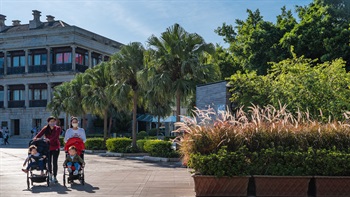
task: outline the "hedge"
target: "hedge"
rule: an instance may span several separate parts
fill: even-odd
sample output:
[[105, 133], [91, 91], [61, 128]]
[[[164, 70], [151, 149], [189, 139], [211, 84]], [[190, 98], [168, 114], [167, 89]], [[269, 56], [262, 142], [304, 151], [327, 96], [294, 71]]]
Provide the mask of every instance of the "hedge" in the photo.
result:
[[143, 139], [141, 140], [137, 140], [137, 146], [140, 152], [146, 152], [144, 148], [144, 145], [146, 141], [149, 141], [147, 139]]
[[150, 154], [151, 156], [160, 157], [168, 157], [166, 158], [178, 157], [178, 153], [171, 149], [171, 147], [172, 143], [168, 141], [156, 140], [148, 140], [144, 142], [144, 150]]
[[60, 144], [60, 146], [64, 146], [65, 144], [64, 139], [65, 138], [60, 136], [59, 138]]
[[130, 152], [130, 149], [132, 141], [130, 138], [109, 138], [111, 139], [107, 139], [106, 144], [107, 150], [111, 152], [116, 152], [123, 153]]
[[85, 143], [85, 148], [88, 150], [106, 150], [107, 148], [106, 149], [106, 144], [103, 138], [88, 138]]

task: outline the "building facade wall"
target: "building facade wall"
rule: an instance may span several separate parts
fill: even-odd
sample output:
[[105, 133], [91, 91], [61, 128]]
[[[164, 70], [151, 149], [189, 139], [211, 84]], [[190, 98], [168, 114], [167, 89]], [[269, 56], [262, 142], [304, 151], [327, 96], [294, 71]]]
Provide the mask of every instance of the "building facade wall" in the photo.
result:
[[221, 81], [223, 82], [219, 82], [210, 84], [200, 85], [196, 87], [196, 107], [201, 110], [205, 110], [209, 107], [214, 108], [217, 112], [218, 108], [220, 110], [225, 110], [229, 104], [228, 99], [228, 94], [226, 84], [228, 83], [225, 81]]
[[[48, 22], [40, 22], [40, 11], [33, 10], [34, 19], [23, 25], [17, 24], [10, 26], [3, 25], [6, 17], [0, 14], [0, 96], [0, 127], [8, 126], [11, 135], [18, 135], [22, 137], [30, 137], [32, 129], [36, 122], [40, 122], [39, 127], [45, 126], [47, 117], [52, 114], [46, 109], [46, 104], [50, 102], [52, 97], [53, 88], [61, 83], [72, 80], [77, 73], [83, 72], [87, 69], [93, 67], [102, 61], [107, 60], [110, 56], [119, 51], [122, 44], [94, 33], [75, 26], [71, 26], [61, 21], [53, 20], [52, 16], [48, 16]], [[39, 60], [46, 63], [35, 65], [33, 57], [38, 54], [46, 57]], [[62, 53], [63, 59], [70, 58], [69, 62], [59, 62], [60, 54], [58, 53]], [[57, 118], [65, 120], [67, 114], [63, 113]], [[79, 59], [78, 54], [82, 55], [83, 62], [77, 62]], [[38, 99], [33, 96], [37, 91], [40, 98]], [[20, 66], [17, 65], [20, 60]], [[90, 120], [87, 124], [91, 124]]]

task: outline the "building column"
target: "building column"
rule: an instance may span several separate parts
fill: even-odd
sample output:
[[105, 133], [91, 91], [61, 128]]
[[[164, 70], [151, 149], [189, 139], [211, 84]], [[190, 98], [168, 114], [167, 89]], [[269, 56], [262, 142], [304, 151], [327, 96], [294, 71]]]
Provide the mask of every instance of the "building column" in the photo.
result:
[[47, 71], [50, 72], [51, 70], [51, 48], [49, 47], [46, 48], [47, 52]]
[[8, 65], [7, 56], [7, 51], [4, 51], [4, 75], [7, 75], [7, 69]]
[[88, 54], [88, 68], [92, 68], [92, 53], [89, 49]]
[[72, 50], [72, 70], [75, 71], [76, 69], [76, 46], [74, 45], [71, 46]]
[[4, 108], [8, 108], [8, 85], [4, 85]]
[[52, 91], [51, 83], [47, 83], [47, 103], [51, 102], [51, 98], [52, 100], [51, 95], [51, 89]]
[[24, 50], [25, 52], [25, 73], [28, 73], [29, 69], [28, 68], [28, 51], [30, 50], [26, 49]]
[[29, 108], [29, 84], [25, 84], [25, 107], [28, 108]]

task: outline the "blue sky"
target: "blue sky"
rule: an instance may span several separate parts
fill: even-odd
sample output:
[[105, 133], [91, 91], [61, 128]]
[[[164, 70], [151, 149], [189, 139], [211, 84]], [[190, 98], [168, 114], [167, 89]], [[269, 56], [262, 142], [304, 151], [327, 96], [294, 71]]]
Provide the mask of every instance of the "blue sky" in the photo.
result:
[[313, 0], [73, 0], [0, 0], [0, 13], [7, 16], [6, 24], [11, 25], [13, 20], [20, 20], [23, 25], [33, 19], [32, 10], [38, 10], [42, 12], [41, 20], [46, 21], [46, 15], [54, 15], [56, 20], [61, 20], [71, 25], [74, 25], [107, 37], [125, 44], [136, 41], [146, 44], [147, 39], [153, 34], [158, 36], [168, 27], [178, 22], [187, 31], [191, 33], [197, 33], [203, 37], [206, 42], [218, 43], [224, 45], [222, 38], [213, 31], [224, 22], [228, 24], [234, 24], [235, 19], [246, 19], [247, 15], [246, 10], [249, 9], [254, 10], [259, 9], [264, 19], [272, 22], [276, 22], [276, 17], [280, 12], [280, 8], [285, 5], [288, 9], [295, 10], [295, 5], [308, 5]]

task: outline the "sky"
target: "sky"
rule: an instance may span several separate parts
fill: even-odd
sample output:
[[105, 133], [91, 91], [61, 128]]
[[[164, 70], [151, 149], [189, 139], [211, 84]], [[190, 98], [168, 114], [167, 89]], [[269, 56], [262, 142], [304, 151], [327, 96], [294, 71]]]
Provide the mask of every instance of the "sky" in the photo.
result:
[[125, 44], [132, 42], [140, 42], [147, 47], [147, 39], [152, 35], [158, 36], [169, 27], [176, 23], [180, 24], [188, 33], [196, 33], [203, 37], [207, 43], [216, 43], [225, 46], [225, 44], [222, 37], [217, 35], [214, 31], [217, 27], [222, 26], [223, 23], [235, 25], [235, 19], [245, 20], [247, 17], [247, 9], [254, 10], [259, 9], [263, 19], [275, 23], [277, 15], [281, 14], [281, 8], [285, 6], [294, 12], [296, 18], [295, 9], [296, 5], [304, 6], [310, 4], [313, 0], [0, 0], [0, 14], [7, 16], [5, 23], [7, 25], [11, 25], [13, 20], [20, 20], [22, 24], [28, 24], [33, 19], [32, 10], [37, 10], [41, 11], [41, 21], [46, 21], [46, 15], [51, 15], [55, 17], [55, 20], [60, 20], [106, 37]]

